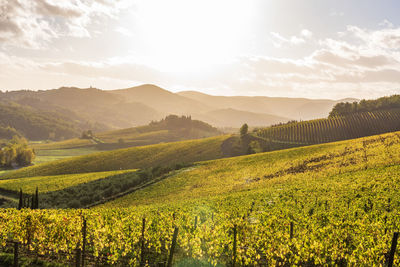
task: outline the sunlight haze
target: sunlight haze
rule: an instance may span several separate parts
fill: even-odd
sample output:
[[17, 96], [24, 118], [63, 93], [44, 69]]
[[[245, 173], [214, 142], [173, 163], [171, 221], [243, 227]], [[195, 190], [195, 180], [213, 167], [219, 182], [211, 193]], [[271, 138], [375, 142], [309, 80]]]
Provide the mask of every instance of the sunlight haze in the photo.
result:
[[255, 95], [339, 99], [348, 97], [371, 98], [398, 93], [400, 80], [400, 20], [397, 15], [400, 5], [395, 1], [319, 1], [315, 0], [289, 1], [234, 0], [202, 1], [170, 0], [130, 1], [126, 0], [110, 1], [55, 1], [1, 0], [0, 33], [0, 91], [26, 89], [35, 90], [57, 88], [62, 86], [93, 87], [104, 89], [125, 88], [146, 83], [156, 84], [173, 92], [192, 90], [218, 95]]

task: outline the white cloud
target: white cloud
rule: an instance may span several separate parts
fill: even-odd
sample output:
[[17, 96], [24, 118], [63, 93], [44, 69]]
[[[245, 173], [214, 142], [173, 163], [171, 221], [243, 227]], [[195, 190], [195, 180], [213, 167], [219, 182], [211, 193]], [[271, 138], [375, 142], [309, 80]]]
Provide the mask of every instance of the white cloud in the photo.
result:
[[[73, 83], [78, 86], [85, 87], [91, 84], [101, 88], [116, 88], [141, 83], [156, 83], [168, 89], [178, 88], [184, 90], [189, 88], [195, 90], [203, 90], [208, 87], [210, 91], [229, 94], [246, 94], [280, 96], [295, 96], [327, 98], [362, 97], [376, 97], [395, 93], [399, 93], [400, 75], [400, 52], [397, 44], [400, 28], [385, 28], [378, 30], [369, 30], [354, 26], [348, 26], [343, 36], [334, 36], [316, 42], [311, 31], [305, 29], [295, 36], [286, 37], [276, 32], [271, 33], [273, 40], [281, 46], [292, 47], [312, 41], [317, 47], [304, 56], [298, 59], [267, 56], [242, 56], [232, 63], [218, 66], [208, 72], [180, 75], [176, 73], [169, 73], [161, 72], [137, 62], [134, 56], [108, 58], [95, 61], [48, 61], [39, 62], [9, 55], [0, 52], [0, 72], [2, 89], [20, 89], [25, 87], [18, 87], [18, 77], [22, 76], [37, 80], [37, 86], [45, 84], [43, 89]], [[122, 33], [124, 29], [114, 29]], [[42, 25], [43, 30], [47, 25]]]
[[380, 23], [378, 24], [381, 26], [389, 28], [393, 28], [394, 26], [394, 24], [388, 20], [386, 19], [384, 20]]
[[125, 36], [129, 36], [128, 37], [132, 36], [132, 32], [128, 29], [120, 26], [116, 28], [115, 27], [115, 31]]
[[45, 47], [54, 39], [65, 36], [80, 37], [90, 37], [90, 33], [88, 27], [94, 18], [115, 17], [122, 9], [131, 4], [129, 0], [117, 0], [113, 1], [101, 0], [77, 0], [73, 1], [63, 0], [37, 0], [33, 1], [29, 0], [0, 0], [0, 44], [36, 49]]
[[306, 29], [303, 29], [300, 34], [302, 34], [300, 35], [306, 38], [310, 38], [314, 35], [313, 34], [310, 30]]
[[296, 36], [292, 36], [288, 38], [284, 37], [280, 34], [276, 32], [270, 32], [271, 38], [272, 36], [272, 41], [273, 45], [277, 48], [281, 48], [287, 46], [294, 46], [303, 44], [306, 42], [304, 38]]

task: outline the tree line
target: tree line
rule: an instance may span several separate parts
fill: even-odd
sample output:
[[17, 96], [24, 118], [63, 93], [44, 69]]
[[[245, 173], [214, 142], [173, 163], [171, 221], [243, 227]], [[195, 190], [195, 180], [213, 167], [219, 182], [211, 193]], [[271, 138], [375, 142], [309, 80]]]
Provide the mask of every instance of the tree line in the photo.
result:
[[350, 115], [355, 113], [364, 112], [369, 112], [379, 110], [393, 109], [400, 108], [400, 95], [391, 95], [393, 96], [383, 97], [373, 100], [362, 100], [359, 102], [352, 102], [354, 103], [346, 102], [342, 102], [335, 105], [329, 115], [329, 117], [341, 116]]
[[8, 168], [13, 167], [20, 167], [27, 166], [31, 164], [35, 157], [35, 153], [33, 149], [29, 147], [26, 139], [15, 135], [12, 139], [3, 143], [0, 143], [0, 167], [4, 167]]

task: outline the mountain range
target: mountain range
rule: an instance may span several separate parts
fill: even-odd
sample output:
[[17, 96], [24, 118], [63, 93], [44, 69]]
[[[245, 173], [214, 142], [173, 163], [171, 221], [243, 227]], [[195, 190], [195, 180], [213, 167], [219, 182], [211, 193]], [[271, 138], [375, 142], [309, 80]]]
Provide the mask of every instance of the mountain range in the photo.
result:
[[[333, 106], [344, 100], [339, 100], [271, 97], [257, 96], [253, 97], [245, 96], [215, 96], [193, 91], [186, 91], [174, 93], [152, 84], [143, 85], [124, 89], [106, 90], [91, 88], [82, 89], [74, 87], [62, 87], [57, 89], [36, 91], [20, 90], [0, 93], [0, 103], [4, 106], [11, 106], [15, 109], [19, 109], [18, 113], [27, 114], [24, 110], [29, 109], [29, 114], [42, 117], [37, 120], [36, 126], [42, 121], [46, 121], [48, 131], [39, 136], [34, 134], [34, 139], [47, 139], [51, 135], [53, 139], [69, 138], [75, 133], [91, 128], [96, 131], [100, 131], [125, 128], [147, 124], [152, 121], [161, 119], [170, 114], [190, 116], [194, 119], [202, 120], [217, 127], [240, 127], [243, 123], [247, 123], [251, 126], [267, 126], [292, 120], [304, 120], [327, 117]], [[7, 114], [0, 114], [0, 128], [10, 128], [20, 131], [18, 128], [21, 123], [2, 117], [11, 115]], [[64, 133], [60, 130], [54, 137], [54, 131], [50, 134], [51, 125], [56, 117], [59, 122], [64, 120], [62, 128], [75, 129]], [[346, 101], [355, 101], [353, 98]]]

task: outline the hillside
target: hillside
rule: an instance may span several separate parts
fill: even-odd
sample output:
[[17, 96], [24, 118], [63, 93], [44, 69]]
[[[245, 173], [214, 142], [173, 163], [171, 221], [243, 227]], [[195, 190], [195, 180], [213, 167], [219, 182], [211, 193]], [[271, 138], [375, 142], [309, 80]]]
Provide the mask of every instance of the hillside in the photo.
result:
[[[0, 101], [11, 101], [29, 106], [40, 111], [46, 111], [57, 110], [68, 116], [74, 115], [93, 124], [107, 125], [102, 130], [116, 128], [123, 128], [146, 124], [152, 120], [160, 119], [164, 116], [160, 112], [142, 103], [135, 101], [128, 101], [120, 96], [112, 94], [110, 92], [93, 88], [81, 89], [73, 87], [62, 87], [58, 89], [38, 91], [37, 92], [29, 91], [13, 91], [0, 94]], [[100, 130], [93, 127], [92, 130]]]
[[301, 98], [266, 97], [262, 96], [215, 96], [193, 91], [178, 92], [179, 95], [201, 102], [206, 103], [215, 110], [222, 109], [229, 109], [229, 108], [256, 113], [275, 115], [281, 117], [299, 120], [306, 120], [327, 117], [333, 106], [338, 103], [342, 102], [342, 100], [309, 99]]
[[34, 148], [38, 150], [61, 149], [82, 148], [86, 147], [101, 150], [109, 150], [137, 146], [141, 146], [166, 142], [171, 142], [194, 139], [204, 138], [219, 135], [220, 133], [216, 128], [206, 123], [183, 116], [179, 117], [175, 115], [170, 115], [159, 121], [153, 121], [147, 125], [124, 129], [96, 133], [92, 134], [91, 138], [78, 138], [57, 142], [49, 143], [35, 144]]
[[[43, 244], [48, 247], [73, 252], [79, 242], [83, 216], [88, 219], [87, 249], [116, 265], [138, 264], [143, 256], [150, 262], [159, 262], [168, 256], [168, 250], [175, 228], [179, 230], [175, 251], [175, 263], [184, 266], [230, 265], [233, 260], [251, 265], [272, 266], [290, 265], [303, 266], [349, 266], [361, 264], [366, 266], [385, 265], [393, 234], [398, 228], [400, 169], [400, 132], [382, 135], [245, 156], [200, 162], [188, 168], [171, 173], [164, 178], [93, 209], [73, 210], [50, 210], [32, 211], [25, 209], [19, 211], [11, 209], [0, 211], [5, 224], [0, 230], [0, 241], [11, 235], [23, 241], [26, 235], [23, 231], [14, 232], [29, 218], [35, 225], [35, 240], [32, 244], [32, 250], [43, 249]], [[146, 244], [145, 254], [140, 253], [142, 229], [144, 229]], [[395, 251], [395, 266], [400, 263], [400, 253]], [[135, 240], [127, 247], [120, 240]], [[48, 235], [50, 224], [51, 231], [62, 235]]]
[[219, 136], [203, 139], [168, 143], [123, 149], [94, 153], [87, 155], [60, 160], [28, 167], [8, 173], [0, 178], [4, 179], [28, 177], [39, 176], [45, 176], [67, 174], [75, 174], [87, 172], [95, 172], [119, 170], [134, 169], [141, 169], [160, 166], [169, 166], [219, 158], [223, 156], [221, 149], [221, 144], [230, 136]]
[[[186, 171], [182, 172], [149, 187], [106, 204], [105, 207], [121, 207], [152, 204], [156, 205], [163, 204], [169, 205], [190, 202], [196, 199], [200, 201], [210, 198], [216, 200], [211, 196], [228, 200], [230, 195], [238, 193], [235, 199], [240, 195], [250, 198], [257, 196], [264, 191], [266, 196], [279, 194], [273, 191], [279, 188], [289, 193], [293, 187], [300, 187], [297, 193], [302, 195], [313, 190], [313, 185], [341, 192], [336, 187], [332, 188], [330, 186], [340, 180], [346, 178], [362, 176], [363, 173], [369, 175], [389, 171], [400, 173], [400, 132], [326, 144], [316, 145], [244, 156], [214, 160], [200, 163]], [[323, 181], [330, 183], [322, 187]], [[362, 184], [354, 184], [358, 189]], [[363, 184], [369, 180], [363, 178]]]
[[[56, 114], [56, 116], [69, 123], [77, 124], [76, 128], [95, 131], [96, 132], [109, 129], [115, 129], [128, 128], [147, 124], [152, 121], [161, 119], [170, 114], [191, 116], [222, 127], [236, 127], [240, 123], [233, 118], [238, 115], [241, 120], [246, 120], [252, 126], [267, 126], [274, 123], [297, 119], [313, 119], [326, 117], [334, 105], [341, 101], [327, 100], [318, 100], [295, 98], [254, 97], [236, 96], [213, 96], [195, 92], [186, 92], [174, 93], [154, 85], [146, 84], [139, 86], [124, 89], [108, 90], [103, 90], [92, 88], [63, 87], [51, 90], [29, 91], [25, 90], [5, 92], [0, 92], [0, 103], [6, 104], [11, 102], [16, 103], [35, 112], [49, 115]], [[56, 139], [71, 138], [70, 134], [65, 134]], [[13, 134], [2, 128], [3, 136]], [[41, 139], [48, 139], [48, 135], [40, 135]], [[78, 137], [79, 133], [73, 136]]]
[[282, 125], [265, 128], [257, 131], [257, 135], [267, 140], [273, 141], [295, 143], [300, 145], [324, 143], [355, 138], [400, 130], [400, 109], [385, 110], [370, 112], [362, 112], [344, 116], [329, 117], [328, 119], [322, 119], [290, 123]]
[[69, 116], [68, 115], [57, 110], [52, 111], [38, 110], [26, 105], [19, 104], [11, 102], [0, 102], [0, 139], [10, 139], [14, 135], [20, 135], [32, 140], [37, 140], [50, 139], [57, 140], [74, 137], [78, 135], [84, 130], [94, 128], [92, 129], [103, 130], [108, 129], [98, 124], [97, 126], [89, 123], [82, 118]]
[[205, 111], [210, 109], [206, 103], [199, 102], [195, 100], [178, 95], [161, 88], [155, 85], [149, 84], [139, 86], [125, 89], [113, 90], [109, 92], [113, 94], [117, 95], [122, 97], [128, 101], [133, 101], [143, 103], [153, 108], [166, 115], [171, 114], [186, 115], [190, 115], [196, 113]]

